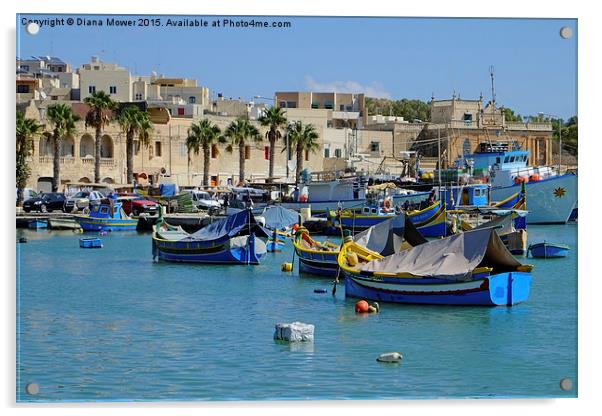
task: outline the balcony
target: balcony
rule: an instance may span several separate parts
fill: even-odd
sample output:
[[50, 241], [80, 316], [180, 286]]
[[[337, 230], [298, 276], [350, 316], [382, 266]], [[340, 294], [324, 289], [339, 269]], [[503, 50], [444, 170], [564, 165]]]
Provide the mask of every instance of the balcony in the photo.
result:
[[[42, 164], [52, 164], [54, 160], [54, 156], [49, 156], [45, 155], [47, 156], [40, 156], [39, 159], [39, 163]], [[59, 158], [59, 163], [62, 164], [71, 164], [75, 162], [75, 159], [71, 156], [65, 156]]]
[[[108, 167], [115, 167], [116, 163], [114, 158], [101, 158], [100, 163], [101, 166]], [[94, 166], [95, 162], [95, 158], [81, 158], [81, 160], [82, 164], [86, 165], [90, 165]]]

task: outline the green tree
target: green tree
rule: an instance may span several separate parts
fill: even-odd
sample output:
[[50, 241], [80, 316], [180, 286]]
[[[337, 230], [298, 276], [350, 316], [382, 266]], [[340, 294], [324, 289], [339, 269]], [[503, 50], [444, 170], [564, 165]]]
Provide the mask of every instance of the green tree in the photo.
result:
[[134, 175], [133, 163], [135, 150], [134, 147], [134, 140], [137, 135], [140, 145], [148, 146], [150, 135], [153, 130], [153, 126], [147, 111], [143, 111], [137, 105], [129, 105], [122, 110], [118, 116], [117, 121], [126, 136], [126, 147], [127, 183], [133, 183]]
[[421, 100], [415, 99], [409, 99], [393, 100], [381, 98], [366, 98], [366, 107], [369, 115], [374, 115], [379, 114], [384, 115], [399, 116], [410, 122], [415, 120], [428, 121], [430, 120], [430, 104]]
[[60, 184], [60, 152], [63, 139], [75, 133], [76, 127], [75, 123], [79, 120], [79, 116], [73, 113], [72, 108], [66, 104], [55, 104], [48, 107], [47, 112], [47, 117], [52, 127], [52, 137], [54, 154], [53, 155], [53, 169], [52, 192], [57, 192]]
[[234, 146], [237, 146], [239, 150], [239, 181], [244, 182], [245, 178], [245, 149], [248, 141], [255, 142], [261, 142], [262, 138], [257, 128], [246, 118], [240, 117], [229, 125], [225, 131], [224, 136], [229, 139], [230, 143], [226, 149], [228, 152], [232, 152]]
[[296, 182], [299, 183], [301, 178], [301, 174], [303, 167], [304, 156], [306, 152], [311, 152], [315, 153], [319, 148], [319, 141], [318, 143], [319, 136], [312, 124], [308, 124], [304, 125], [301, 121], [296, 121], [288, 126], [287, 133], [289, 146], [295, 149], [297, 162], [296, 165]]
[[198, 122], [192, 124], [188, 131], [188, 136], [186, 140], [186, 144], [188, 152], [188, 164], [190, 167], [191, 155], [192, 151], [197, 156], [202, 148], [203, 153], [203, 186], [209, 186], [209, 179], [211, 155], [211, 149], [214, 144], [221, 143], [225, 143], [226, 139], [221, 134], [220, 128], [207, 119], [203, 119]]
[[504, 107], [503, 110], [504, 117], [506, 122], [521, 122], [523, 121], [523, 117], [519, 114], [514, 112], [512, 109]]
[[36, 120], [27, 118], [20, 112], [16, 112], [16, 170], [17, 206], [21, 205], [23, 201], [23, 191], [31, 174], [31, 170], [27, 162], [28, 157], [32, 155], [34, 145], [33, 140], [43, 131], [43, 126], [38, 124]]
[[275, 147], [276, 141], [283, 137], [279, 129], [287, 125], [287, 119], [284, 111], [282, 108], [274, 106], [267, 110], [264, 115], [258, 119], [262, 126], [269, 126], [269, 129], [266, 133], [266, 137], [270, 143], [269, 160], [269, 171], [268, 175], [270, 182], [274, 175]]
[[117, 107], [117, 103], [113, 101], [109, 95], [103, 91], [93, 92], [91, 96], [85, 98], [84, 101], [90, 108], [86, 115], [85, 122], [86, 127], [90, 126], [95, 129], [95, 156], [94, 179], [96, 183], [99, 183], [101, 179], [100, 171], [101, 153], [101, 148], [102, 132], [103, 128], [109, 125], [112, 117], [111, 112]]

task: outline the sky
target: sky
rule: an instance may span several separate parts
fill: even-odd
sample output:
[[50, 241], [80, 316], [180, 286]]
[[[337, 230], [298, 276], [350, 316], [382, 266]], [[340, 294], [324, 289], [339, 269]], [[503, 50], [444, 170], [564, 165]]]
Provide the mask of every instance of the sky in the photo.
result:
[[[565, 119], [577, 114], [577, 19], [503, 19], [312, 17], [227, 17], [233, 21], [291, 22], [289, 28], [255, 27], [223, 27], [224, 16], [40, 15], [17, 15], [17, 56], [48, 55], [58, 56], [75, 68], [90, 61], [91, 56], [126, 67], [135, 75], [150, 75], [151, 70], [169, 77], [194, 78], [214, 95], [251, 100], [256, 96], [273, 97], [275, 91], [316, 91], [363, 92], [368, 96], [398, 99], [407, 98], [428, 101], [433, 94], [436, 99], [449, 99], [455, 91], [463, 99], [478, 99], [482, 92], [485, 100], [491, 99], [490, 65], [494, 67], [496, 102], [524, 116], [542, 113]], [[131, 20], [137, 25], [140, 17], [150, 19], [147, 26], [119, 27], [105, 25], [109, 17]], [[166, 26], [169, 18], [176, 21], [206, 21], [208, 26], [190, 27]], [[26, 32], [26, 19], [41, 20], [40, 31], [34, 36]], [[101, 20], [104, 26], [78, 25], [78, 18]], [[566, 26], [572, 28], [572, 37], [565, 39], [560, 36], [560, 29]], [[63, 19], [63, 24], [50, 28], [43, 19]], [[160, 26], [152, 26], [154, 18], [158, 18]], [[220, 21], [220, 27], [211, 27], [213, 21]], [[67, 25], [67, 18], [74, 19], [74, 25]]]

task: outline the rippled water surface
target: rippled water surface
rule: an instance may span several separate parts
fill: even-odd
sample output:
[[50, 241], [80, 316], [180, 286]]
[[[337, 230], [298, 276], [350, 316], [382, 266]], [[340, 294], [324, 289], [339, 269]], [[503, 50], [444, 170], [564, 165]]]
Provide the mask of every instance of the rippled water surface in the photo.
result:
[[[332, 297], [330, 280], [280, 272], [280, 264], [291, 259], [292, 249], [290, 245], [281, 253], [270, 253], [260, 266], [225, 266], [187, 265], [151, 262], [151, 235], [119, 231], [103, 237], [104, 249], [87, 251], [78, 247], [80, 235], [69, 232], [18, 230], [17, 236], [26, 236], [29, 243], [17, 245], [17, 348], [17, 401], [283, 400], [288, 399], [382, 399], [456, 397], [577, 396], [577, 225], [562, 226], [529, 226], [529, 242], [552, 241], [567, 243], [573, 248], [566, 259], [546, 260], [528, 259], [535, 267], [530, 300], [514, 307], [458, 307], [381, 304], [381, 314], [362, 317], [353, 314], [354, 299], [345, 299], [342, 284]], [[315, 344], [291, 346], [273, 341], [274, 323], [298, 321], [315, 324]], [[397, 350], [404, 356], [401, 364], [376, 363], [378, 354]], [[561, 378], [573, 379], [573, 390], [563, 392], [559, 387]], [[27, 383], [38, 383], [40, 392], [34, 396], [24, 393]], [[329, 289], [327, 294], [313, 293], [316, 288]]]

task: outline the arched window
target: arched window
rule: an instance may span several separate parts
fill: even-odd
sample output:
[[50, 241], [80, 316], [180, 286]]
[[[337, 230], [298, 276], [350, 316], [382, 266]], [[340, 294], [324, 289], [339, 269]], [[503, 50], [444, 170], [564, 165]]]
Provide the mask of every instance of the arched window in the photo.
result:
[[75, 146], [73, 137], [65, 137], [61, 142], [61, 156], [64, 157], [73, 157], [75, 156], [74, 151], [75, 153]]
[[113, 141], [111, 137], [107, 135], [103, 135], [101, 141], [101, 157], [104, 158], [113, 158]]
[[84, 134], [80, 140], [80, 158], [93, 158], [95, 151], [94, 140], [90, 134]]

